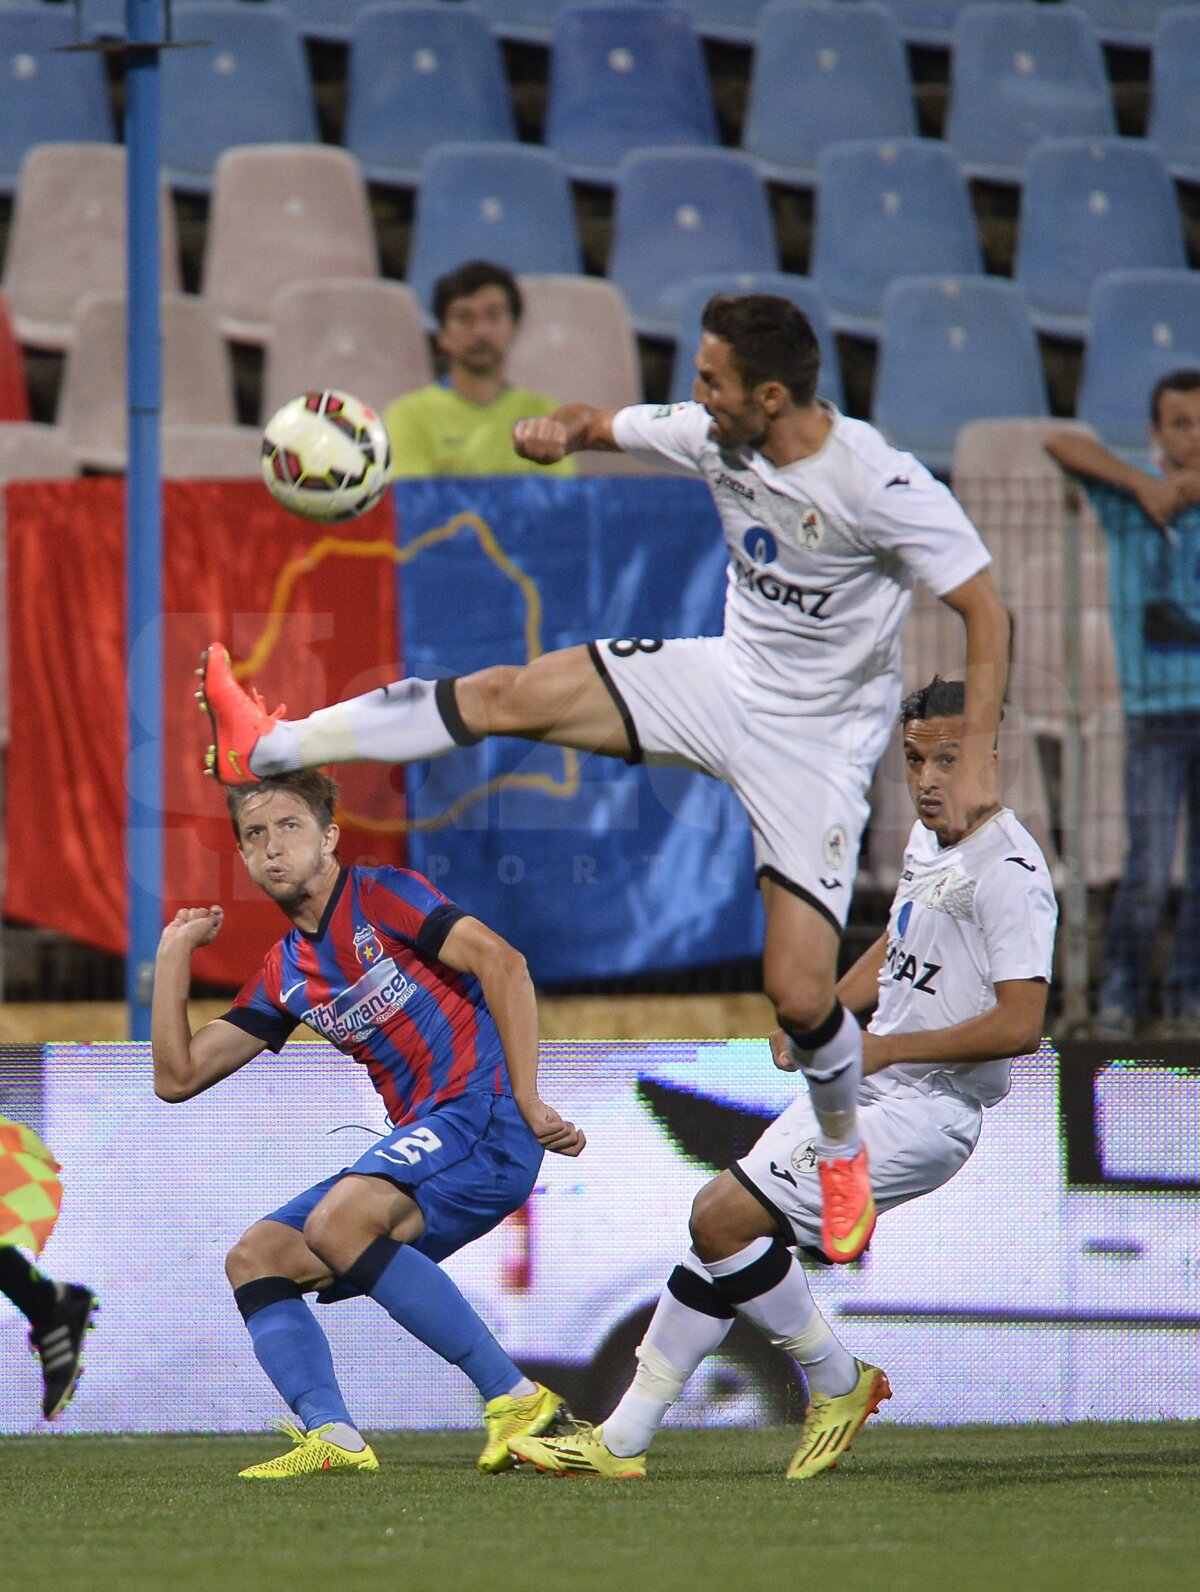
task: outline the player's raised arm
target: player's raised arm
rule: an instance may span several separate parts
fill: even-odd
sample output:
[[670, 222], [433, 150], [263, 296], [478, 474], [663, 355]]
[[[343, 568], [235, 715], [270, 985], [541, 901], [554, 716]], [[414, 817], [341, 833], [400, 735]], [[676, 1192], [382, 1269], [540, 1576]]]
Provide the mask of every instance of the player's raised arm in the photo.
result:
[[942, 1029], [881, 1034], [864, 1033], [864, 1074], [871, 1074], [894, 1064], [917, 1063], [973, 1064], [1035, 1053], [1041, 1041], [1049, 987], [1044, 979], [1013, 979], [995, 983], [996, 1005], [978, 1016]]
[[612, 422], [615, 411], [598, 409], [583, 403], [561, 405], [548, 415], [520, 420], [513, 427], [513, 445], [517, 454], [534, 462], [548, 465], [557, 463], [569, 454], [580, 451], [621, 451], [613, 435]]
[[153, 990], [151, 1039], [155, 1093], [165, 1101], [178, 1102], [196, 1095], [243, 1066], [263, 1049], [265, 1042], [220, 1019], [205, 1025], [192, 1035], [187, 1009], [193, 951], [215, 939], [223, 921], [223, 908], [214, 906], [207, 908], [183, 908], [163, 930], [158, 949]]
[[477, 977], [499, 1034], [517, 1106], [544, 1149], [570, 1156], [578, 1155], [586, 1145], [585, 1135], [540, 1098], [537, 1087], [538, 1047], [538, 1019], [535, 991], [522, 954], [474, 917], [460, 918], [449, 932], [439, 954], [441, 960], [457, 970]]
[[963, 716], [963, 758], [971, 764], [975, 794], [969, 805], [969, 812], [981, 811], [996, 801], [995, 764], [994, 756], [1008, 677], [1012, 632], [1011, 619], [998, 592], [989, 569], [985, 568], [952, 590], [943, 594], [941, 600], [962, 616], [966, 630], [965, 701]]

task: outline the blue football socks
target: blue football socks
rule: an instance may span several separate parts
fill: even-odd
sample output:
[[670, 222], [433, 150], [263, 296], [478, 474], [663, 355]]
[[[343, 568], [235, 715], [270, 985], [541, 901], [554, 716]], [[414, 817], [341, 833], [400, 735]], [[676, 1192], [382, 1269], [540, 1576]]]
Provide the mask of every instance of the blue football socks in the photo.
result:
[[338, 1384], [328, 1341], [312, 1310], [305, 1304], [298, 1286], [284, 1278], [265, 1278], [245, 1284], [235, 1290], [235, 1299], [244, 1317], [259, 1364], [306, 1431], [331, 1421], [356, 1429]]

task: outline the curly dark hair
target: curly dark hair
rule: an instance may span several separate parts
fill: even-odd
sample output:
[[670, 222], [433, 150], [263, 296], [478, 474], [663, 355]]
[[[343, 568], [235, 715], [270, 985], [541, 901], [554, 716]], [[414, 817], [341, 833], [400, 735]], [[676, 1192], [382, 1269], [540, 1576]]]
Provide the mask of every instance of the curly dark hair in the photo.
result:
[[729, 344], [732, 362], [747, 390], [767, 381], [777, 381], [787, 388], [795, 404], [805, 406], [814, 399], [820, 363], [820, 349], [813, 327], [804, 313], [786, 298], [767, 294], [718, 294], [709, 300], [702, 314], [702, 329]]

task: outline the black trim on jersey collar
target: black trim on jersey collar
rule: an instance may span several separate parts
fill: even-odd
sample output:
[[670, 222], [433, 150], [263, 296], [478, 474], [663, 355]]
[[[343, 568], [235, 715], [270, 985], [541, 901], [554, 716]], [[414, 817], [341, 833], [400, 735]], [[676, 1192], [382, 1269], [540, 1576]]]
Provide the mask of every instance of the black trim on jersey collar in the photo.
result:
[[766, 878], [813, 907], [834, 929], [840, 940], [844, 932], [843, 926], [826, 904], [810, 892], [786, 877], [771, 865], [763, 865], [756, 872], [756, 884]]
[[622, 760], [628, 764], [640, 764], [643, 760], [643, 754], [633, 717], [599, 654], [597, 643], [593, 641], [587, 644], [588, 653], [620, 716], [631, 750]]
[[323, 937], [326, 932], [333, 913], [339, 902], [349, 877], [349, 869], [341, 866], [338, 878], [322, 913], [317, 929], [311, 932], [296, 926], [296, 932], [313, 943]]

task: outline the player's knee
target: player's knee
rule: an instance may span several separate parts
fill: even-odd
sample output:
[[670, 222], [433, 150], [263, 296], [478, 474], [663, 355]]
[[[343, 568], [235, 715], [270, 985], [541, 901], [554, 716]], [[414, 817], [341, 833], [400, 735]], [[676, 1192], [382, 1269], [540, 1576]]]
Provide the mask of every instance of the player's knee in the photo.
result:
[[492, 666], [459, 681], [455, 690], [459, 710], [468, 729], [476, 735], [509, 733], [520, 726], [526, 716], [526, 705], [523, 700], [522, 680], [525, 670], [519, 666]]
[[791, 983], [784, 985], [781, 980], [780, 986], [774, 989], [768, 981], [766, 992], [775, 1009], [777, 1022], [788, 1034], [805, 1033], [818, 1029], [828, 1016], [834, 999], [824, 986]]
[[228, 1282], [234, 1289], [264, 1274], [263, 1270], [265, 1258], [261, 1252], [262, 1247], [252, 1229], [240, 1238], [228, 1252], [225, 1258], [225, 1271]]

